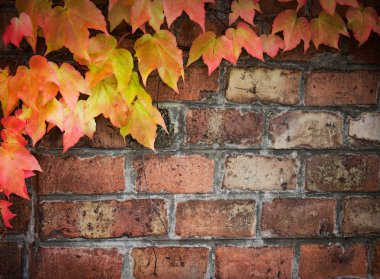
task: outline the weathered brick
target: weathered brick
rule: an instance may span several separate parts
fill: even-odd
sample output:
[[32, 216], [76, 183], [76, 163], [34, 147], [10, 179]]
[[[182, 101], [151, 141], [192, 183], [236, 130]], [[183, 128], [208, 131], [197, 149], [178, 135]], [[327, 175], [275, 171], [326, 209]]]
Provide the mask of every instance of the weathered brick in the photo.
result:
[[158, 75], [159, 74], [152, 74], [148, 79], [147, 84], [147, 88], [148, 92], [152, 94], [152, 99], [160, 101], [199, 101], [203, 100], [211, 94], [217, 94], [215, 93], [209, 93], [212, 92], [218, 91], [219, 87], [218, 78], [219, 80], [219, 71], [214, 71], [209, 77], [207, 67], [203, 66], [191, 66], [185, 70], [185, 80], [180, 79], [178, 83], [178, 87], [179, 93], [175, 93], [172, 89], [162, 82]]
[[313, 72], [307, 77], [305, 103], [307, 105], [376, 105], [377, 101], [377, 88], [379, 77], [379, 72], [357, 71], [352, 72]]
[[231, 109], [191, 109], [187, 112], [186, 125], [186, 142], [193, 144], [212, 144], [216, 143], [223, 144], [233, 144], [243, 146], [249, 146], [262, 143], [263, 117], [261, 113], [251, 112], [244, 112], [239, 110]]
[[124, 191], [125, 187], [124, 164], [124, 156], [97, 156], [89, 158], [80, 158], [76, 156], [60, 156], [40, 155], [39, 162], [44, 172], [38, 174], [38, 185], [40, 194], [66, 193], [87, 194], [97, 194], [119, 192]]
[[22, 278], [22, 250], [21, 246], [16, 243], [8, 243], [2, 241], [0, 244], [0, 261], [1, 265], [0, 272], [0, 278], [5, 279], [17, 279]]
[[295, 189], [296, 185], [298, 167], [295, 159], [284, 157], [276, 157], [258, 156], [254, 155], [250, 156], [243, 155], [227, 157], [225, 164], [225, 170], [223, 186], [228, 189], [234, 189], [249, 190], [253, 191], [258, 190], [288, 190]]
[[376, 279], [380, 278], [380, 242], [377, 242], [374, 247], [373, 263], [372, 268], [372, 274], [375, 279]]
[[351, 235], [361, 235], [376, 234], [380, 234], [380, 198], [378, 197], [374, 198], [370, 197], [349, 197], [344, 200], [344, 216], [342, 228], [344, 234]]
[[354, 245], [347, 247], [342, 247], [338, 245], [320, 245], [313, 244], [309, 245], [302, 245], [300, 249], [300, 258], [299, 275], [301, 279], [307, 279], [311, 278], [316, 279], [351, 277], [350, 276], [354, 277], [367, 278], [367, 249], [365, 245]]
[[261, 220], [261, 225], [262, 235], [265, 237], [286, 237], [297, 236], [301, 237], [322, 236], [329, 235], [333, 233], [335, 226], [335, 213], [336, 201], [332, 199], [283, 199], [276, 199], [271, 202], [265, 202], [263, 205]]
[[[25, 234], [27, 231], [30, 219], [31, 219], [31, 201], [12, 195], [10, 201], [13, 204], [9, 208], [13, 213], [18, 215], [9, 221], [13, 228], [6, 228], [6, 234]], [[5, 233], [5, 227], [2, 220], [1, 213], [0, 215], [0, 234]]]
[[349, 136], [355, 139], [361, 140], [372, 141], [379, 143], [380, 141], [380, 113], [372, 112], [367, 112], [362, 114], [358, 119], [350, 119], [349, 124]]
[[213, 160], [201, 155], [171, 156], [161, 156], [151, 155], [143, 158], [139, 157], [134, 160], [133, 165], [137, 172], [136, 185], [136, 190], [143, 192], [158, 192], [181, 193], [204, 193], [211, 192], [213, 186], [214, 164]]
[[209, 248], [195, 247], [149, 247], [147, 248], [134, 248], [132, 251], [132, 255], [134, 262], [134, 269], [133, 274], [136, 279], [155, 278], [180, 278], [187, 279], [204, 278], [207, 271], [208, 258], [209, 252]]
[[301, 147], [306, 148], [335, 148], [341, 146], [343, 143], [343, 119], [340, 114], [332, 112], [314, 112], [293, 111], [282, 113], [271, 118], [270, 122], [269, 133], [270, 144], [272, 148], [279, 149], [297, 148]]
[[292, 278], [293, 249], [289, 247], [271, 246], [273, 247], [217, 247], [216, 252], [216, 279], [231, 278], [250, 278], [254, 279], [269, 278]]
[[307, 160], [306, 161], [306, 189], [310, 191], [323, 192], [334, 192], [357, 191], [362, 191], [366, 192], [379, 190], [380, 164], [379, 156], [373, 155], [325, 155], [323, 156], [315, 156]]
[[230, 74], [228, 88], [226, 92], [226, 97], [228, 101], [242, 103], [252, 103], [256, 102], [267, 103], [276, 103], [290, 105], [296, 105], [299, 101], [298, 93], [301, 76], [301, 71], [281, 69], [257, 68], [232, 68]]
[[177, 204], [176, 221], [176, 234], [182, 237], [199, 237], [204, 236], [227, 237], [249, 237], [255, 235], [255, 226], [256, 222], [255, 213], [255, 202], [251, 200], [195, 200], [191, 201], [181, 202]]
[[62, 279], [83, 278], [99, 278], [120, 279], [123, 263], [123, 256], [115, 249], [105, 249], [97, 248], [93, 249], [89, 248], [39, 248], [39, 251], [34, 253], [33, 257], [32, 278], [36, 279], [40, 278], [47, 279], [53, 279], [58, 278]]
[[90, 238], [113, 238], [125, 236], [131, 237], [154, 236], [165, 235], [167, 226], [166, 205], [163, 200], [153, 200], [101, 201], [55, 202], [42, 202], [40, 206], [40, 230], [42, 238], [75, 238], [79, 237]]

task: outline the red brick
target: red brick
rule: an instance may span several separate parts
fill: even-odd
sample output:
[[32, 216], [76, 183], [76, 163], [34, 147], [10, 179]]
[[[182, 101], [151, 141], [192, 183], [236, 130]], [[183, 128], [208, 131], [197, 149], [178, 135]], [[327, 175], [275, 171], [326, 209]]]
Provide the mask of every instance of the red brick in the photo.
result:
[[263, 205], [261, 220], [261, 229], [263, 237], [290, 237], [294, 236], [303, 237], [320, 236], [331, 235], [334, 231], [335, 225], [335, 213], [336, 201], [332, 199], [275, 199], [270, 203], [266, 201]]
[[187, 132], [186, 139], [186, 143], [197, 144], [211, 144], [215, 143], [222, 144], [233, 144], [243, 146], [250, 146], [261, 143], [263, 126], [263, 118], [262, 114], [253, 112], [245, 112], [233, 109], [191, 109], [187, 112], [186, 123], [186, 128]]
[[255, 226], [256, 222], [255, 213], [255, 202], [251, 200], [195, 200], [191, 201], [181, 202], [177, 204], [176, 221], [176, 234], [182, 237], [199, 237], [204, 236], [227, 237], [249, 237], [255, 235]]
[[313, 72], [307, 77], [305, 103], [307, 105], [377, 105], [377, 87], [379, 79], [379, 72], [357, 71], [352, 72]]
[[375, 279], [379, 279], [380, 277], [380, 242], [377, 242], [374, 247], [373, 263], [372, 268], [372, 275], [373, 275]]
[[174, 91], [162, 82], [158, 75], [153, 73], [148, 79], [147, 84], [147, 88], [148, 92], [152, 94], [152, 99], [160, 101], [199, 101], [203, 100], [211, 94], [217, 94], [215, 93], [209, 93], [212, 92], [218, 91], [219, 87], [219, 71], [215, 71], [208, 77], [208, 71], [206, 66], [191, 66], [185, 70], [185, 80], [180, 79], [178, 86], [179, 94], [174, 92]]
[[150, 247], [146, 248], [134, 248], [132, 251], [132, 255], [134, 262], [134, 269], [133, 274], [136, 279], [155, 278], [181, 278], [186, 279], [205, 278], [207, 269], [209, 250], [208, 248], [182, 247]]
[[342, 229], [344, 234], [353, 235], [359, 235], [380, 234], [380, 198], [378, 197], [374, 198], [370, 197], [349, 197], [344, 200], [344, 216]]
[[157, 200], [153, 200], [101, 201], [56, 202], [42, 202], [40, 206], [40, 230], [42, 238], [76, 238], [80, 237], [89, 238], [113, 238], [125, 236], [132, 237], [155, 236], [166, 235], [167, 222], [166, 211], [166, 203], [162, 200]]
[[327, 155], [323, 156], [315, 156], [307, 160], [306, 161], [306, 189], [310, 191], [323, 192], [334, 192], [357, 191], [367, 192], [379, 190], [380, 164], [379, 156], [374, 155]]
[[282, 278], [280, 279], [292, 278], [293, 249], [290, 247], [285, 247], [274, 246], [270, 247], [217, 247], [216, 252], [216, 279], [231, 278], [250, 278], [254, 279], [269, 278]]
[[133, 161], [133, 165], [137, 172], [136, 185], [136, 190], [143, 192], [158, 192], [181, 193], [204, 193], [211, 192], [213, 186], [214, 164], [213, 160], [201, 155], [169, 156], [161, 156], [151, 155], [143, 158], [139, 157]]
[[40, 248], [33, 258], [32, 278], [36, 279], [40, 278], [47, 279], [53, 279], [58, 278], [62, 279], [83, 278], [99, 278], [120, 279], [123, 265], [123, 256], [115, 249], [105, 249], [97, 248], [93, 249], [87, 248]]
[[[9, 221], [13, 228], [6, 228], [6, 234], [26, 234], [28, 229], [29, 222], [31, 218], [31, 201], [18, 197], [14, 195], [11, 195], [10, 202], [13, 204], [9, 208], [14, 214], [18, 215]], [[5, 233], [5, 228], [0, 214], [0, 234]]]
[[350, 276], [354, 277], [367, 278], [367, 249], [365, 245], [358, 244], [347, 247], [342, 247], [338, 245], [331, 245], [327, 246], [317, 245], [302, 245], [300, 249], [300, 260], [299, 273], [300, 279], [307, 279], [311, 278], [316, 279], [320, 279], [342, 277], [346, 278]]
[[257, 102], [266, 103], [276, 103], [292, 105], [298, 104], [299, 100], [298, 94], [301, 76], [301, 72], [292, 70], [281, 69], [257, 68], [232, 68], [230, 74], [228, 87], [226, 93], [226, 97], [228, 101], [240, 103], [253, 103]]
[[357, 119], [349, 119], [349, 136], [356, 140], [360, 140], [370, 142], [380, 143], [380, 113], [374, 112], [365, 112], [360, 115]]
[[76, 156], [56, 156], [44, 155], [39, 157], [39, 162], [43, 170], [38, 176], [38, 185], [40, 194], [66, 193], [87, 194], [97, 194], [118, 192], [122, 192], [125, 188], [124, 165], [124, 156], [97, 156], [89, 158], [80, 158]]
[[0, 272], [0, 278], [9, 279], [17, 279], [22, 278], [22, 250], [21, 246], [16, 243], [8, 243], [2, 241], [0, 244], [0, 261], [1, 265]]
[[295, 189], [298, 169], [295, 159], [284, 157], [276, 157], [258, 156], [254, 155], [250, 156], [241, 155], [239, 156], [228, 156], [225, 163], [225, 171], [223, 183], [223, 186], [228, 189], [236, 189], [256, 191], [257, 190], [288, 190]]
[[327, 148], [336, 148], [342, 146], [343, 142], [343, 119], [340, 114], [332, 112], [319, 112], [297, 111], [291, 111], [282, 113], [271, 118], [270, 121], [269, 132], [270, 146], [275, 149], [306, 148], [318, 148], [322, 149]]

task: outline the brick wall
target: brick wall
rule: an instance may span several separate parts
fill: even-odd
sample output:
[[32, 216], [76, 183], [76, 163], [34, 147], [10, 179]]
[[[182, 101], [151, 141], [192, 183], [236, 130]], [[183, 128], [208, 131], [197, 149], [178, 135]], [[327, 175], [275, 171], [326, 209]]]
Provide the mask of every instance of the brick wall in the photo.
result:
[[[187, 69], [185, 82], [180, 84], [180, 95], [174, 94], [154, 76], [150, 78], [148, 86], [167, 122], [169, 134], [159, 133], [156, 153], [142, 148], [131, 139], [124, 140], [106, 119], [99, 118], [97, 131], [93, 141], [84, 139], [65, 155], [61, 155], [61, 134], [54, 130], [34, 149], [44, 172], [29, 183], [30, 201], [13, 198], [13, 210], [19, 215], [13, 222], [14, 230], [7, 231], [0, 246], [0, 278], [171, 278], [332, 278], [339, 277], [362, 278], [380, 278], [380, 118], [379, 87], [380, 67], [379, 38], [373, 35], [360, 50], [352, 40], [342, 40], [340, 51], [324, 48], [319, 52], [310, 49], [305, 56], [301, 47], [264, 63], [243, 58], [236, 67], [226, 63], [209, 78], [205, 66], [199, 63]], [[184, 49], [200, 31], [197, 26], [184, 19], [177, 23], [178, 39]], [[263, 13], [277, 12], [290, 4], [273, 5], [273, 1], [263, 1]], [[15, 50], [2, 47], [1, 63], [12, 60]], [[3, 0], [1, 17], [10, 18], [15, 11]], [[220, 22], [210, 17], [207, 24], [209, 29], [220, 30]], [[219, 1], [219, 10], [225, 7], [225, 1]], [[23, 53], [19, 61], [27, 61]]]

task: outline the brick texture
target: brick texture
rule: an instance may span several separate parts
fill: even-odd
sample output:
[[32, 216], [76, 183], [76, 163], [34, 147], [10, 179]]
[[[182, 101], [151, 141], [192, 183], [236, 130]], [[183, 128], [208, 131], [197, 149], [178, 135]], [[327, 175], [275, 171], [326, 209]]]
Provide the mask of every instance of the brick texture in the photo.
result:
[[255, 190], [291, 190], [295, 189], [298, 169], [295, 159], [291, 158], [256, 156], [245, 156], [241, 155], [239, 156], [230, 156], [226, 158], [223, 186], [228, 189]]
[[300, 252], [301, 255], [300, 260], [299, 275], [301, 279], [307, 279], [311, 278], [316, 279], [335, 278], [337, 277], [342, 278], [352, 277], [367, 278], [367, 249], [365, 245], [354, 245], [347, 247], [342, 247], [338, 245], [301, 245]]
[[22, 274], [22, 250], [21, 246], [15, 243], [0, 242], [0, 261], [1, 265], [0, 272], [0, 278], [9, 279], [17, 279], [21, 278]]
[[125, 190], [124, 163], [124, 156], [99, 156], [88, 158], [80, 158], [76, 156], [54, 156], [46, 155], [39, 157], [39, 162], [43, 170], [38, 176], [38, 186], [40, 194], [68, 193], [85, 194], [103, 194], [117, 192], [121, 192]]
[[27, 232], [31, 217], [32, 206], [31, 201], [12, 195], [10, 201], [13, 204], [9, 208], [14, 214], [18, 215], [9, 221], [13, 228], [8, 228], [5, 231], [5, 227], [2, 221], [2, 217], [0, 217], [0, 234], [6, 233], [7, 234], [26, 234]]
[[316, 156], [311, 158], [306, 161], [306, 189], [310, 191], [323, 192], [331, 192], [360, 191], [364, 192], [377, 191], [379, 190], [379, 172], [380, 168], [379, 163], [379, 157], [375, 155], [370, 155], [366, 156], [362, 155], [340, 155], [336, 156], [328, 155]]
[[137, 172], [136, 185], [136, 190], [143, 192], [155, 192], [184, 193], [204, 193], [211, 192], [213, 186], [214, 164], [213, 160], [204, 156], [196, 155], [187, 155], [185, 156], [151, 156], [142, 158], [142, 157], [135, 159], [133, 165]]
[[369, 141], [373, 141], [379, 143], [380, 141], [380, 113], [364, 113], [357, 119], [350, 119], [349, 124], [349, 135], [355, 139]]
[[367, 197], [349, 197], [344, 200], [344, 206], [343, 210], [344, 214], [343, 225], [343, 233], [350, 235], [380, 234], [380, 197], [373, 198]]
[[298, 103], [299, 86], [301, 77], [301, 72], [292, 70], [280, 69], [254, 68], [243, 69], [239, 68], [232, 68], [230, 75], [228, 88], [226, 92], [226, 97], [228, 101], [240, 103], [252, 103], [256, 102], [267, 103], [276, 103], [290, 105], [294, 105]]
[[34, 256], [32, 271], [32, 278], [37, 279], [49, 279], [58, 278], [62, 279], [83, 278], [101, 278], [120, 279], [121, 277], [122, 263], [122, 255], [115, 249], [102, 249], [98, 248], [94, 249], [78, 248], [41, 248]]
[[207, 271], [208, 258], [209, 254], [209, 249], [200, 247], [150, 247], [146, 248], [134, 248], [131, 253], [134, 261], [134, 265], [133, 274], [136, 279], [153, 278], [182, 278], [187, 279], [200, 278], [198, 279], [204, 278]]
[[40, 233], [43, 238], [76, 238], [80, 237], [89, 238], [112, 238], [125, 236], [130, 237], [157, 236], [166, 234], [167, 227], [166, 206], [164, 200], [137, 200], [117, 201], [114, 200], [110, 201], [102, 201], [64, 202], [42, 202], [40, 208]]
[[217, 247], [216, 252], [216, 278], [220, 279], [227, 278], [250, 278], [254, 279], [269, 278], [292, 278], [293, 249], [289, 247], [225, 247]]
[[197, 200], [178, 203], [177, 206], [176, 219], [177, 219], [175, 232], [178, 236], [190, 238], [191, 237], [211, 236], [220, 237], [250, 237], [255, 235], [255, 226], [256, 222], [255, 215], [255, 202], [248, 200]]
[[332, 234], [334, 230], [335, 216], [335, 208], [336, 204], [335, 200], [329, 199], [277, 199], [273, 201], [263, 204], [261, 220], [261, 229], [264, 237], [286, 237], [297, 236], [301, 237], [324, 236]]
[[374, 253], [373, 260], [372, 273], [375, 279], [380, 278], [380, 242], [377, 242], [375, 246], [374, 247]]
[[221, 144], [232, 144], [242, 146], [250, 146], [261, 143], [262, 137], [262, 132], [263, 118], [262, 114], [253, 112], [245, 112], [233, 109], [220, 110], [208, 109], [191, 109], [187, 112], [186, 123], [186, 142], [192, 144], [212, 144], [216, 143]]

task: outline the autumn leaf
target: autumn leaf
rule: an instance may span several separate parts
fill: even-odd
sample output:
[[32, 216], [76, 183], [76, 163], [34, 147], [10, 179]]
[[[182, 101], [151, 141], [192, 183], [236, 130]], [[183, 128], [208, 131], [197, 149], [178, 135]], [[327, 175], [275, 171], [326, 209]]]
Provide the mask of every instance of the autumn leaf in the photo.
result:
[[354, 7], [358, 7], [359, 5], [357, 0], [319, 0], [322, 7], [326, 12], [332, 16], [334, 16], [337, 4], [349, 6]]
[[363, 8], [362, 6], [358, 8], [349, 8], [346, 13], [346, 17], [348, 21], [347, 27], [352, 30], [353, 34], [357, 41], [359, 41], [359, 46], [360, 46], [367, 41], [370, 35], [371, 31], [377, 32], [379, 31], [378, 22], [378, 14], [374, 8], [370, 7]]
[[230, 28], [226, 31], [226, 37], [232, 41], [233, 45], [234, 53], [236, 61], [237, 61], [241, 53], [243, 47], [250, 55], [264, 61], [263, 52], [262, 40], [252, 29], [247, 23], [239, 22], [236, 29]]
[[10, 42], [17, 47], [20, 48], [19, 44], [23, 38], [25, 35], [25, 37], [29, 37], [33, 35], [33, 29], [31, 20], [29, 16], [25, 13], [21, 13], [19, 17], [20, 18], [14, 17], [12, 18], [10, 23], [6, 28], [4, 33], [2, 37], [5, 45], [8, 45]]
[[205, 31], [205, 6], [204, 8], [205, 3], [214, 3], [214, 0], [190, 0], [192, 1], [184, 0], [163, 0], [163, 5], [167, 23], [169, 28], [176, 19], [184, 12], [190, 17], [190, 19], [194, 21], [200, 25], [203, 31]]
[[131, 25], [130, 18], [131, 8], [133, 4], [134, 0], [111, 0], [113, 1], [109, 1], [109, 5], [108, 20], [110, 22], [110, 26], [111, 32], [115, 28], [124, 20], [130, 25]]
[[12, 228], [11, 224], [10, 224], [9, 220], [16, 216], [16, 214], [12, 213], [9, 209], [9, 208], [12, 204], [11, 202], [4, 200], [0, 200], [0, 210], [3, 221], [5, 226], [11, 228]]
[[188, 66], [190, 65], [201, 57], [202, 57], [204, 62], [208, 67], [208, 74], [210, 75], [220, 64], [223, 58], [235, 64], [237, 60], [234, 51], [233, 42], [225, 36], [216, 37], [215, 33], [209, 31], [202, 34], [195, 39], [192, 44], [190, 50], [189, 55], [189, 59], [187, 65]]
[[0, 69], [0, 99], [2, 111], [4, 115], [5, 116], [6, 116], [10, 115], [19, 102], [19, 99], [16, 93], [9, 91], [9, 69], [7, 68], [5, 69]]
[[89, 29], [95, 29], [107, 33], [106, 24], [105, 20], [100, 10], [90, 0], [65, 0], [65, 7], [58, 6], [53, 9], [51, 13], [46, 19], [43, 26], [43, 30], [47, 47], [46, 53], [66, 47], [74, 54], [85, 59], [89, 59], [87, 51], [89, 47]]
[[135, 0], [131, 8], [130, 17], [130, 21], [132, 28], [133, 34], [139, 27], [143, 25], [147, 22], [151, 25], [156, 32], [160, 32], [160, 28], [164, 21], [164, 17], [162, 0]]
[[[298, 12], [301, 8], [305, 6], [307, 2], [307, 0], [297, 0], [297, 4], [298, 3], [296, 11]], [[295, 1], [293, 0], [279, 0], [279, 2], [281, 2], [285, 3]]]
[[284, 41], [278, 36], [273, 34], [265, 35], [267, 34], [263, 34], [259, 37], [262, 39], [263, 51], [273, 58], [278, 54], [279, 50], [280, 49], [284, 49], [285, 45], [284, 46]]
[[154, 35], [146, 34], [138, 39], [135, 44], [136, 57], [138, 58], [138, 66], [144, 85], [146, 85], [147, 79], [151, 72], [157, 69], [159, 75], [163, 82], [178, 93], [177, 82], [180, 76], [184, 77], [182, 51], [177, 47], [176, 40], [173, 34], [166, 30], [162, 30]]
[[255, 13], [256, 11], [261, 12], [260, 6], [259, 4], [259, 0], [234, 0], [231, 5], [231, 11], [232, 11], [229, 15], [229, 25], [232, 25], [239, 17], [249, 24], [253, 24], [254, 16], [255, 18]]
[[341, 17], [337, 13], [332, 16], [327, 13], [323, 11], [319, 14], [319, 17], [311, 20], [310, 25], [312, 36], [312, 40], [317, 50], [320, 44], [322, 44], [339, 49], [338, 44], [340, 34], [349, 37], [349, 34], [346, 28], [345, 23]]
[[289, 9], [278, 14], [274, 20], [272, 28], [272, 34], [275, 34], [283, 30], [284, 37], [284, 41], [285, 45], [284, 51], [288, 51], [294, 49], [302, 40], [304, 43], [304, 52], [308, 49], [310, 45], [311, 35], [310, 27], [308, 22], [306, 18], [302, 17], [297, 17], [297, 11]]

